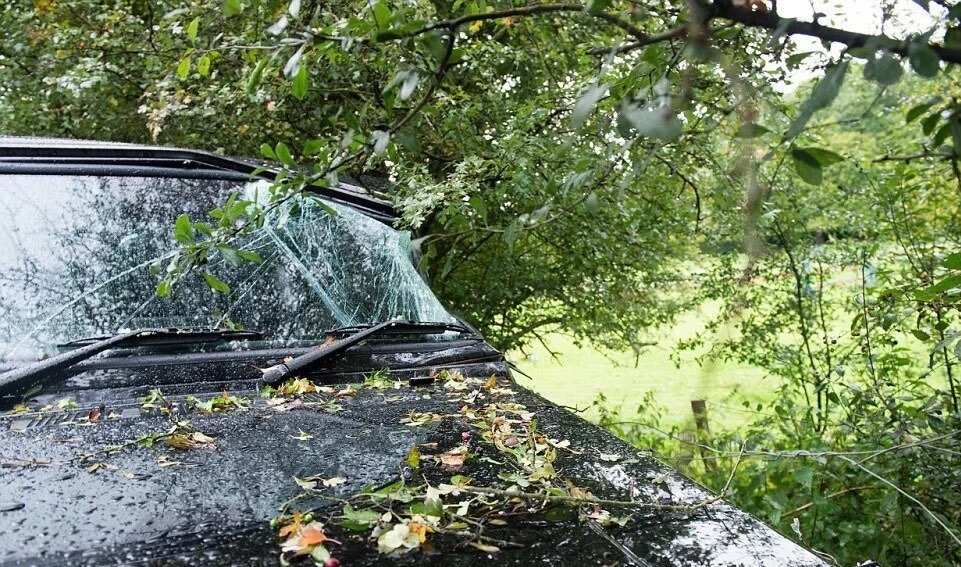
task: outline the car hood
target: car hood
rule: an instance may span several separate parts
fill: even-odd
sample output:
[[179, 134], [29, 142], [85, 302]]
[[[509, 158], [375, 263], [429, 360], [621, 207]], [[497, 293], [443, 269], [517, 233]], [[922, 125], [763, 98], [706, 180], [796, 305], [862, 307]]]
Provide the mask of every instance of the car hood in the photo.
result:
[[[557, 449], [557, 481], [586, 490], [597, 499], [651, 501], [662, 507], [615, 511], [627, 518], [625, 525], [595, 521], [584, 512], [558, 515], [537, 511], [516, 514], [484, 527], [486, 537], [507, 543], [496, 553], [467, 545], [457, 538], [432, 534], [420, 548], [398, 557], [381, 554], [369, 532], [352, 533], [328, 522], [331, 552], [345, 565], [368, 565], [400, 562], [446, 564], [494, 559], [503, 564], [720, 565], [823, 565], [819, 559], [755, 519], [720, 500], [676, 472], [574, 414], [514, 384], [503, 360], [449, 365], [439, 376], [456, 376], [456, 380], [417, 380], [438, 372], [438, 368], [396, 372], [363, 385], [354, 374], [328, 375], [315, 381], [328, 384], [322, 390], [267, 398], [259, 396], [252, 379], [187, 386], [166, 384], [163, 396], [175, 409], [171, 416], [142, 403], [150, 388], [145, 385], [75, 391], [76, 407], [0, 417], [0, 562], [6, 564], [276, 564], [281, 555], [277, 527], [270, 522], [283, 510], [312, 509], [317, 517], [337, 517], [343, 500], [371, 487], [382, 487], [400, 479], [421, 477], [433, 485], [449, 481], [453, 473], [471, 478], [472, 486], [504, 488], [504, 455], [478, 431], [473, 412], [497, 403], [523, 413]], [[185, 419], [203, 441], [185, 449], [168, 446], [160, 436]], [[225, 393], [247, 400], [245, 408], [205, 414], [196, 404]], [[471, 457], [454, 472], [434, 456], [462, 445], [469, 439]], [[319, 497], [306, 498], [296, 479], [339, 479]], [[417, 471], [410, 469], [410, 455], [414, 447], [421, 456]]]

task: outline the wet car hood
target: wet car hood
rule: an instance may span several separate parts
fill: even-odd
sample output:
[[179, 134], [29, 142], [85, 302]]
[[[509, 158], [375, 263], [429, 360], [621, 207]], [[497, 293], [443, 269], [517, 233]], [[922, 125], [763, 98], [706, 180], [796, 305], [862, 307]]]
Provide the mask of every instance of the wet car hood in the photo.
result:
[[[667, 505], [708, 504], [686, 512], [637, 509], [623, 526], [574, 517], [553, 518], [535, 514], [513, 516], [484, 532], [511, 544], [493, 555], [450, 538], [432, 537], [429, 544], [400, 557], [381, 555], [369, 534], [330, 530], [340, 543], [329, 547], [343, 565], [422, 563], [442, 565], [495, 560], [502, 564], [712, 565], [823, 565], [817, 557], [748, 515], [732, 507], [664, 465], [573, 414], [514, 384], [502, 359], [450, 364], [468, 380], [454, 392], [441, 379], [415, 386], [406, 379], [436, 373], [437, 367], [409, 367], [410, 355], [394, 354], [380, 361], [393, 370], [388, 387], [362, 386], [358, 372], [346, 371], [312, 377], [334, 389], [293, 396], [283, 403], [257, 396], [254, 367], [241, 363], [225, 374], [229, 361], [213, 361], [202, 367], [217, 379], [186, 384], [171, 381], [161, 387], [166, 399], [178, 407], [172, 418], [142, 404], [157, 377], [175, 367], [109, 370], [136, 377], [134, 384], [107, 388], [117, 377], [84, 378], [85, 387], [67, 392], [78, 405], [61, 410], [5, 415], [0, 420], [0, 564], [175, 564], [276, 565], [281, 554], [277, 530], [270, 523], [281, 507], [303, 493], [294, 478], [341, 478], [345, 482], [327, 489], [327, 498], [308, 503], [318, 513], [335, 514], [341, 505], [335, 500], [402, 478], [413, 446], [426, 455], [454, 447], [473, 430], [464, 408], [501, 399], [531, 412], [544, 436], [566, 442], [554, 465], [565, 481], [586, 489], [597, 498], [652, 501]], [[459, 471], [479, 486], [501, 484], [497, 453], [475, 433], [470, 457]], [[168, 432], [176, 420], [184, 420], [212, 441], [183, 451], [158, 442], [149, 447], [138, 440]], [[212, 414], [184, 409], [188, 394], [206, 401], [224, 391], [249, 400], [248, 408]], [[452, 475], [425, 457], [420, 474], [441, 483]], [[343, 397], [333, 393], [352, 382], [357, 392]], [[433, 416], [412, 424], [412, 412]]]

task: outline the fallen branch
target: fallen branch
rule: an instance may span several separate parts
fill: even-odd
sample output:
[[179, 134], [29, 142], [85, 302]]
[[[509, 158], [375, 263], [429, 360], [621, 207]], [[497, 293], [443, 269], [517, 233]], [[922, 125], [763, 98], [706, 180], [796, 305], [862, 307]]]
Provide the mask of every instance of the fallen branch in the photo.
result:
[[530, 501], [618, 507], [631, 508], [638, 508], [667, 511], [692, 512], [709, 505], [721, 499], [720, 495], [700, 502], [688, 505], [676, 505], [628, 500], [601, 499], [590, 497], [578, 497], [554, 494], [542, 491], [534, 492], [527, 492], [480, 487], [458, 486], [456, 490], [463, 493], [510, 498], [517, 498]]

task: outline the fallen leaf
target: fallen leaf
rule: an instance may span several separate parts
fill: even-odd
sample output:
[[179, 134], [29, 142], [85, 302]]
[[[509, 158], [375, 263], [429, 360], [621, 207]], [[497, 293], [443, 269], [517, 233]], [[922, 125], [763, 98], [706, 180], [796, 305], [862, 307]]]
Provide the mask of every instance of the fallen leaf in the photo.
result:
[[306, 490], [311, 490], [315, 489], [317, 485], [317, 481], [311, 480], [302, 479], [294, 476], [295, 483], [303, 489]]
[[90, 410], [86, 417], [88, 422], [94, 423], [99, 421], [101, 417], [101, 411], [99, 407]]
[[170, 467], [180, 465], [184, 463], [180, 461], [171, 460], [167, 455], [162, 455], [157, 458], [157, 464], [162, 468]]
[[338, 476], [334, 477], [324, 480], [323, 481], [323, 485], [326, 487], [334, 487], [339, 486], [347, 482], [346, 478]]
[[424, 426], [423, 425], [441, 420], [442, 416], [436, 413], [424, 412], [412, 412], [399, 422], [412, 427]]
[[420, 464], [421, 456], [419, 449], [415, 446], [416, 447], [411, 448], [406, 457], [405, 462], [413, 469], [418, 469]]
[[174, 435], [169, 435], [163, 438], [164, 443], [173, 448], [181, 450], [186, 450], [192, 448], [197, 444], [191, 440], [190, 437], [184, 434], [172, 434]]
[[437, 456], [443, 466], [449, 470], [457, 470], [463, 466], [467, 456], [467, 447], [461, 446], [439, 455]]
[[409, 534], [414, 537], [416, 537], [419, 543], [424, 543], [426, 540], [426, 534], [429, 528], [427, 525], [413, 521], [411, 521], [408, 525]]
[[278, 533], [279, 537], [285, 539], [298, 532], [302, 525], [303, 515], [301, 512], [295, 512], [291, 517], [289, 522], [280, 528]]
[[484, 382], [482, 387], [486, 390], [490, 391], [497, 386], [497, 377], [492, 375]]
[[204, 444], [214, 444], [215, 439], [198, 431], [194, 431], [191, 436], [191, 439], [197, 443]]
[[351, 386], [348, 386], [334, 393], [335, 397], [351, 397], [356, 395], [358, 391], [357, 389]]
[[318, 392], [318, 388], [311, 380], [304, 378], [295, 378], [287, 381], [276, 389], [280, 395], [289, 397], [302, 395], [304, 394]]
[[[381, 533], [377, 540], [378, 546], [378, 551], [383, 554], [398, 553], [405, 553], [420, 546], [426, 538], [426, 527], [422, 524], [412, 522], [409, 524], [396, 524], [391, 529]], [[412, 524], [415, 528], [413, 532], [411, 528]]]
[[327, 538], [322, 528], [322, 525], [317, 522], [313, 522], [302, 530], [300, 534], [300, 544], [303, 546], [311, 546], [323, 543]]
[[26, 413], [30, 412], [31, 408], [27, 405], [22, 403], [18, 403], [7, 413], [10, 415], [14, 415]]
[[450, 479], [451, 484], [454, 486], [461, 487], [469, 485], [471, 481], [471, 478], [463, 475], [453, 475]]

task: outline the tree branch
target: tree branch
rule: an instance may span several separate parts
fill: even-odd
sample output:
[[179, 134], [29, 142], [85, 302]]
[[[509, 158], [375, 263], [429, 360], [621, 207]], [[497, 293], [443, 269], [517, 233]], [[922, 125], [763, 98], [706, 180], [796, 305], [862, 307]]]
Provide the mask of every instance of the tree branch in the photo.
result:
[[634, 42], [629, 43], [614, 47], [603, 47], [593, 48], [588, 52], [592, 55], [604, 55], [612, 52], [615, 54], [622, 54], [650, 45], [679, 38], [686, 37], [689, 27], [685, 24], [663, 32], [641, 38]]
[[[853, 32], [820, 24], [816, 22], [803, 22], [788, 18], [783, 18], [772, 12], [751, 11], [750, 9], [734, 6], [730, 0], [715, 0], [711, 7], [710, 17], [725, 19], [748, 26], [776, 30], [788, 35], [805, 35], [836, 43], [840, 43], [852, 47], [862, 47], [870, 41], [878, 42], [880, 47], [902, 56], [907, 55], [909, 41], [893, 39], [885, 35], [875, 35]], [[961, 50], [950, 48], [937, 44], [928, 44], [943, 62], [961, 63]]]

